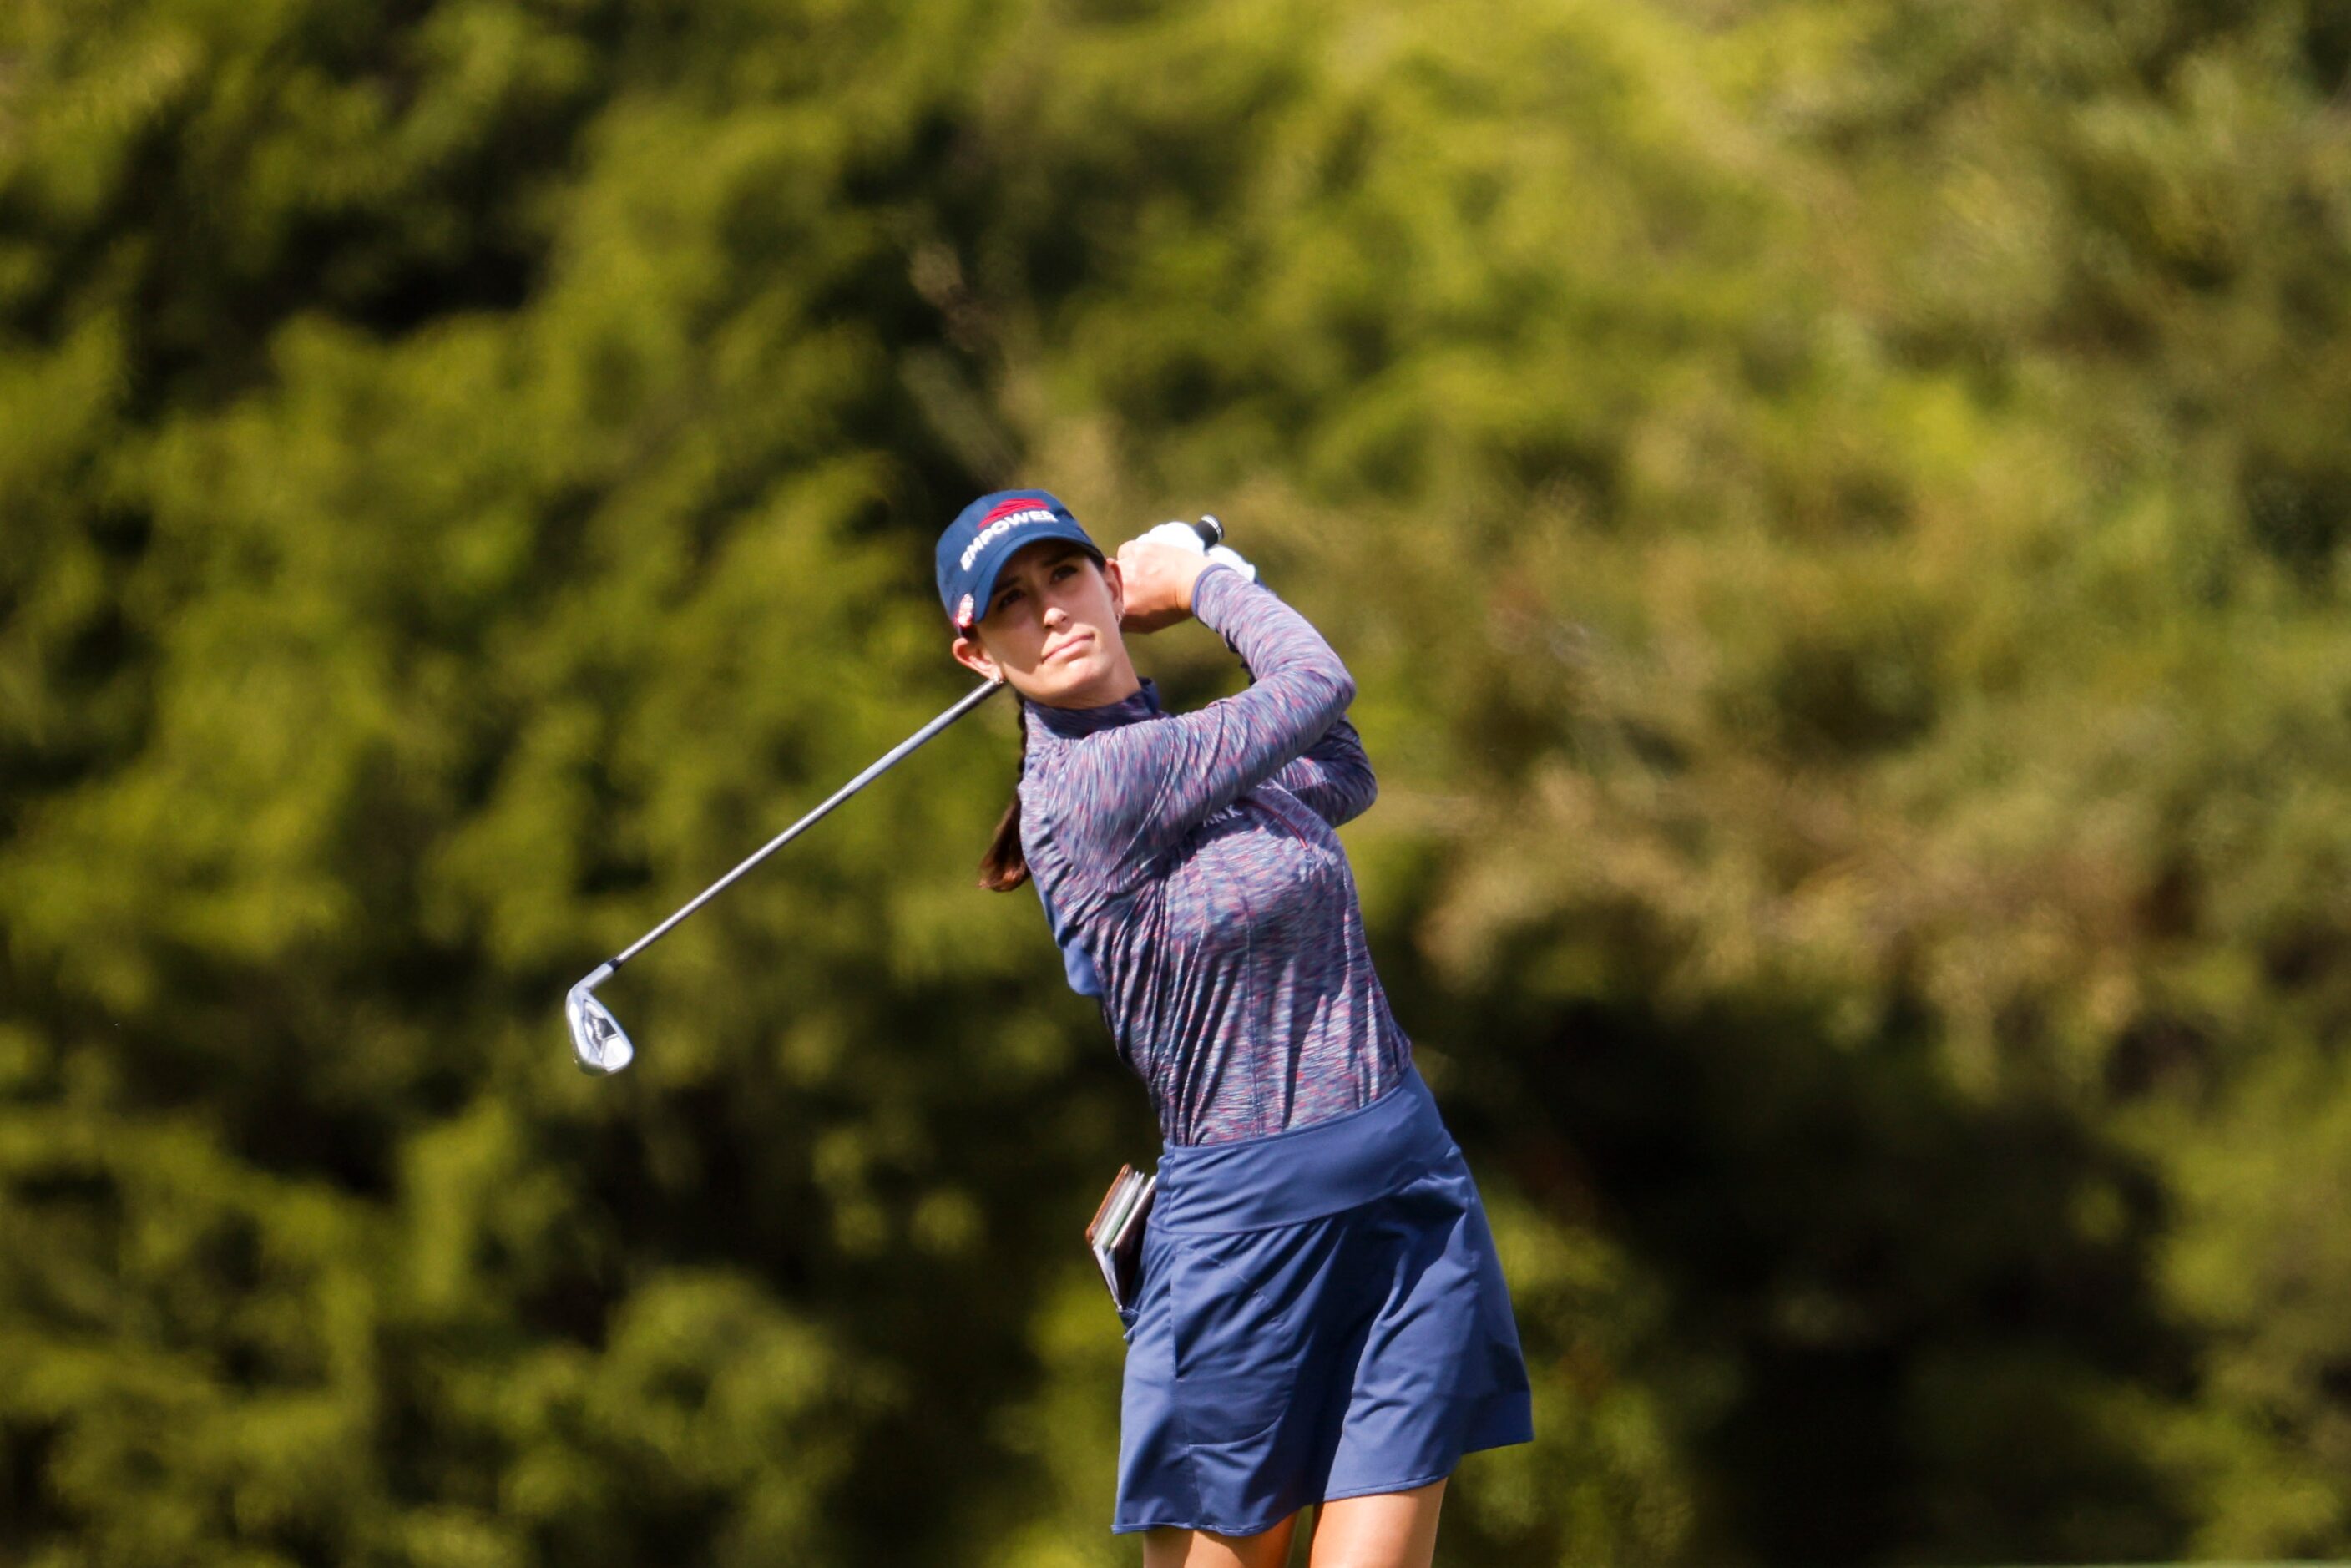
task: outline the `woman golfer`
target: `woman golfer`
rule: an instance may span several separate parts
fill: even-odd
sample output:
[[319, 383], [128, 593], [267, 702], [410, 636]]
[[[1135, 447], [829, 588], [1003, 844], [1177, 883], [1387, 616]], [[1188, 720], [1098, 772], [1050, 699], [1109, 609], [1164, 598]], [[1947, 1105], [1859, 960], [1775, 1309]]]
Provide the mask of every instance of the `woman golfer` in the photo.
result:
[[[981, 497], [940, 538], [936, 578], [961, 664], [1017, 691], [1025, 754], [1015, 801], [983, 866], [985, 884], [1001, 890], [1034, 879], [1074, 986], [1098, 997], [1119, 1052], [1150, 1089], [1166, 1145], [1129, 1308], [1114, 1531], [1144, 1531], [1145, 1568], [1285, 1563], [1300, 1508], [1318, 1503], [1311, 1538], [1316, 1568], [1428, 1568], [1445, 1481], [1464, 1452], [1531, 1440], [1531, 1396], [1511, 1311], [1479, 1195], [1388, 1007], [1368, 955], [1352, 873], [1333, 829], [1370, 805], [1375, 782], [1345, 713], [1353, 685], [1343, 664], [1306, 620], [1228, 563], [1144, 538], [1106, 559], [1058, 499], [1034, 489]], [[1155, 632], [1191, 614], [1219, 633], [1255, 675], [1249, 689], [1186, 715], [1167, 714], [1133, 667], [1122, 633]]]

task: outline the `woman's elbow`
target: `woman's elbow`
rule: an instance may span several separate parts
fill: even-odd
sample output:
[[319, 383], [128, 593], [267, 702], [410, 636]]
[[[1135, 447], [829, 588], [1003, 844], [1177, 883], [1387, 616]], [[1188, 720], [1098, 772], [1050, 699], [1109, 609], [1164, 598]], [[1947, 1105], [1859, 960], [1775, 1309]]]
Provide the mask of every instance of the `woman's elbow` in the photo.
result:
[[1327, 692], [1323, 706], [1326, 720], [1333, 719], [1346, 712], [1351, 706], [1356, 694], [1355, 685], [1345, 666], [1334, 658], [1323, 673]]

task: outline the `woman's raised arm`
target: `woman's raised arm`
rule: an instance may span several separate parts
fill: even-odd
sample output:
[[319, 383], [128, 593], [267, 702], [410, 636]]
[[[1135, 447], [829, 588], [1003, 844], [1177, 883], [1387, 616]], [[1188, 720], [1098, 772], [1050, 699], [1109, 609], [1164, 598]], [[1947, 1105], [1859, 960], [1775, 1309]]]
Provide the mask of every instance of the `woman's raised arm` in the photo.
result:
[[1193, 587], [1193, 613], [1219, 634], [1259, 676], [1249, 689], [1191, 712], [1099, 730], [1058, 753], [1047, 785], [1053, 827], [1075, 864], [1091, 871], [1113, 892], [1176, 844], [1193, 826], [1302, 755], [1326, 734], [1353, 699], [1353, 682], [1339, 657], [1308, 622], [1268, 590], [1219, 563], [1200, 572]]

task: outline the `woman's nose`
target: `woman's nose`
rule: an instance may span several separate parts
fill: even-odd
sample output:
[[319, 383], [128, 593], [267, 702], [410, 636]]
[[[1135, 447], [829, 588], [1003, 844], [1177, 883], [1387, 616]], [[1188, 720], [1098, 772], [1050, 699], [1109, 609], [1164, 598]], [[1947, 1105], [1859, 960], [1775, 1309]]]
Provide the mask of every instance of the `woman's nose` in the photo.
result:
[[1043, 623], [1049, 627], [1056, 627], [1068, 622], [1070, 618], [1069, 612], [1066, 607], [1058, 603], [1048, 603], [1043, 612]]

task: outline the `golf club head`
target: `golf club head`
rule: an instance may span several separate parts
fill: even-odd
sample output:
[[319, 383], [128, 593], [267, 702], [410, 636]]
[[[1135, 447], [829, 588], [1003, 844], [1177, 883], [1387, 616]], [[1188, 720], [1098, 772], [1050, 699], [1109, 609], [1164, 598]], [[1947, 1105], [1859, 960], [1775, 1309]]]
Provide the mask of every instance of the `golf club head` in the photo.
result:
[[601, 1075], [613, 1074], [629, 1065], [634, 1056], [633, 1043], [602, 1003], [593, 995], [592, 987], [611, 971], [608, 965], [573, 987], [567, 996], [566, 1011], [578, 1064], [584, 1072]]

